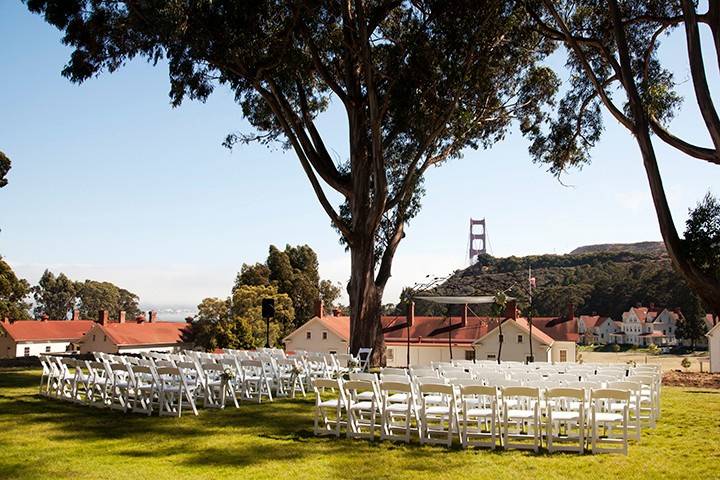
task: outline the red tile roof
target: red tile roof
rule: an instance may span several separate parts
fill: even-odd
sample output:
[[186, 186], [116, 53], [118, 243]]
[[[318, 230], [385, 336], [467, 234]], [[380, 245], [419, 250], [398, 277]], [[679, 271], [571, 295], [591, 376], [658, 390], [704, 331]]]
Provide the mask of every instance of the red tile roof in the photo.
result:
[[145, 322], [143, 323], [111, 323], [104, 325], [97, 324], [114, 344], [122, 346], [171, 344], [182, 343], [182, 338], [183, 332], [187, 327], [187, 323], [177, 322]]
[[[448, 344], [448, 334], [452, 343], [469, 345], [486, 334], [497, 325], [497, 321], [486, 317], [479, 317], [469, 316], [464, 327], [458, 328], [431, 336], [430, 334], [434, 331], [452, 324], [456, 325], [461, 323], [461, 317], [454, 317], [450, 319], [443, 317], [433, 317], [415, 316], [409, 334], [411, 343], [436, 344]], [[385, 334], [385, 341], [392, 344], [406, 344], [408, 339], [408, 328], [401, 328]], [[382, 317], [384, 327], [406, 323], [406, 317]]]
[[596, 327], [602, 318], [598, 315], [582, 315], [580, 318], [582, 319], [585, 325], [586, 330], [590, 330]]
[[6, 322], [0, 323], [0, 325], [14, 341], [18, 342], [27, 341], [62, 341], [60, 340], [74, 341], [80, 339], [92, 326], [94, 322], [90, 320], [49, 320], [45, 321], [35, 320], [24, 320], [22, 321]]
[[536, 327], [541, 330], [554, 340], [561, 341], [568, 341], [577, 342], [579, 339], [579, 332], [577, 318], [568, 319], [564, 318], [557, 318], [539, 317], [533, 319], [533, 327]]
[[348, 342], [350, 335], [350, 316], [325, 316], [323, 317], [315, 317], [323, 326]]

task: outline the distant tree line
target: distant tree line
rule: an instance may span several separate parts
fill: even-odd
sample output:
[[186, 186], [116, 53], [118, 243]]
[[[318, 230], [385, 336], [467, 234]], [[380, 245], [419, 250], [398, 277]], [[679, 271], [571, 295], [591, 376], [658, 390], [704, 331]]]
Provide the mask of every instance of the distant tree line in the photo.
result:
[[[23, 320], [45, 316], [55, 320], [67, 319], [74, 309], [78, 309], [81, 318], [96, 320], [100, 310], [108, 310], [111, 318], [116, 318], [123, 310], [130, 319], [142, 314], [138, 305], [139, 299], [137, 295], [112, 283], [92, 280], [73, 281], [62, 272], [57, 275], [46, 269], [36, 286], [31, 286], [26, 280], [18, 278], [6, 262], [0, 258], [0, 318], [9, 318], [15, 320]], [[27, 301], [30, 296], [35, 300], [31, 311], [31, 303]]]

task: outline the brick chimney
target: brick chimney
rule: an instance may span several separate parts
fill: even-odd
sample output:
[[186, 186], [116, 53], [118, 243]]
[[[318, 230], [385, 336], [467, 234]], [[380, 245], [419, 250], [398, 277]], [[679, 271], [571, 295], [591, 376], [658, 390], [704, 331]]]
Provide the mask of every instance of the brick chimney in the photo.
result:
[[317, 299], [315, 300], [314, 309], [314, 316], [321, 318], [325, 317], [324, 316], [324, 310], [323, 303], [321, 299]]
[[148, 312], [148, 323], [156, 323], [157, 321], [157, 311], [156, 311], [153, 310]]
[[508, 300], [506, 304], [505, 314], [505, 318], [508, 319], [517, 319], [519, 314], [518, 312], [517, 303], [515, 300]]
[[119, 314], [118, 323], [124, 324], [125, 322], [126, 324], [126, 312], [124, 311], [120, 311]]
[[42, 322], [46, 322], [49, 318], [47, 314], [43, 314], [40, 318], [41, 323]]
[[8, 324], [9, 322], [9, 318], [7, 317], [2, 317], [4, 318], [0, 319], [0, 323], [3, 323]]
[[109, 324], [109, 311], [107, 310], [100, 310], [98, 315], [98, 319], [97, 323], [102, 324], [100, 325], [105, 325]]
[[72, 319], [70, 320], [75, 321], [81, 320], [80, 319], [80, 314], [79, 309], [73, 309]]
[[570, 303], [568, 303], [567, 308], [567, 319], [570, 320], [571, 320], [575, 318], [575, 313], [574, 304]]
[[343, 311], [338, 308], [334, 308], [332, 311], [332, 313], [334, 317], [338, 317], [341, 316], [342, 312]]

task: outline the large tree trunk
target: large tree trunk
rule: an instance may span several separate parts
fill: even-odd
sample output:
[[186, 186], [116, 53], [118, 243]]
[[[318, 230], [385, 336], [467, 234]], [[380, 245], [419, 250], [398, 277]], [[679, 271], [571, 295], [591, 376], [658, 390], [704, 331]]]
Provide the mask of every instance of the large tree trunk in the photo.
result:
[[385, 348], [380, 319], [383, 288], [378, 287], [375, 282], [374, 273], [375, 267], [374, 234], [365, 241], [358, 242], [351, 247], [351, 276], [348, 290], [351, 310], [350, 343], [350, 352], [355, 355], [360, 348], [373, 348], [372, 355], [370, 361], [370, 366], [385, 366]]
[[642, 156], [660, 229], [667, 251], [676, 270], [684, 277], [688, 284], [708, 306], [713, 311], [720, 311], [720, 284], [715, 280], [698, 269], [687, 256], [675, 226], [666, 196], [650, 134], [649, 121], [632, 74], [628, 46], [622, 21], [616, 0], [609, 0], [609, 7], [613, 17], [615, 38], [617, 46], [623, 86], [626, 91], [634, 125], [634, 134]]

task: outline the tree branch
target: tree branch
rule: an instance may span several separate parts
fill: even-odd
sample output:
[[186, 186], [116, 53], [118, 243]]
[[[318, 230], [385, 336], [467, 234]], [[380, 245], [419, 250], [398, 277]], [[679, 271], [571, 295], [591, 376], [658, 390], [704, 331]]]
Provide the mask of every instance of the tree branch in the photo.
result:
[[688, 56], [694, 89], [699, 108], [711, 138], [716, 150], [720, 150], [720, 119], [714, 106], [707, 81], [700, 42], [698, 26], [694, 4], [689, 0], [681, 0], [681, 4], [685, 21], [686, 38], [687, 42]]
[[552, 0], [543, 0], [544, 4], [560, 27], [564, 38], [564, 42], [570, 45], [581, 64], [584, 71], [595, 88], [603, 103], [613, 116], [624, 126], [630, 131], [634, 131], [635, 128], [631, 120], [616, 106], [608, 96], [595, 74], [586, 57], [578, 41], [571, 33], [567, 25], [558, 13], [553, 4]]
[[321, 205], [333, 223], [340, 231], [345, 238], [349, 245], [352, 245], [352, 238], [351, 231], [329, 202], [317, 178], [302, 146], [295, 133], [295, 129], [290, 125], [291, 121], [286, 118], [284, 110], [275, 97], [272, 92], [263, 87], [259, 82], [255, 81], [254, 84], [255, 89], [260, 93], [273, 111], [286, 134], [297, 155], [304, 170]]

